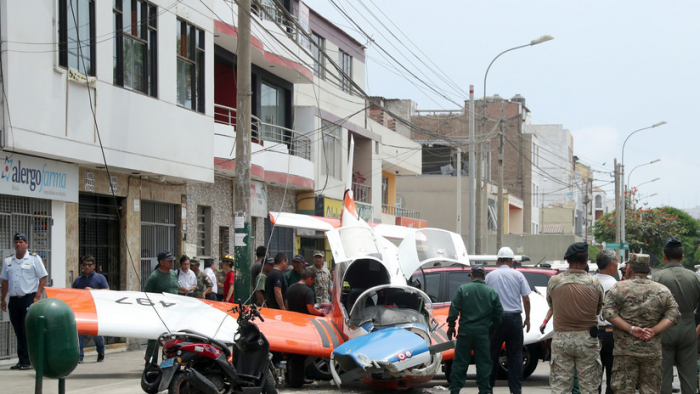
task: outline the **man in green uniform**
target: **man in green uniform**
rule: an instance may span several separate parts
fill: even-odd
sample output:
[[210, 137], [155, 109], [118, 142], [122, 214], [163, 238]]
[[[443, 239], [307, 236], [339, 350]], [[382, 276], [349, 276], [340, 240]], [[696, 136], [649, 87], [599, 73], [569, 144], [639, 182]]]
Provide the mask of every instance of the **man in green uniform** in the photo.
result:
[[568, 393], [572, 391], [575, 374], [577, 375], [581, 392], [586, 394], [597, 393], [602, 377], [600, 354], [600, 345], [597, 338], [598, 314], [601, 312], [604, 298], [604, 290], [598, 278], [589, 275], [585, 270], [588, 259], [588, 245], [584, 242], [577, 242], [570, 245], [564, 256], [569, 265], [569, 270], [552, 277], [547, 285], [547, 302], [554, 316], [554, 336], [551, 343], [550, 384], [552, 393]]
[[458, 289], [452, 301], [447, 321], [449, 327], [447, 333], [448, 339], [452, 339], [455, 334], [455, 323], [459, 315], [459, 329], [450, 379], [450, 384], [449, 388], [452, 394], [459, 393], [464, 385], [472, 351], [473, 351], [477, 370], [477, 383], [480, 394], [492, 392], [490, 380], [492, 365], [490, 354], [490, 335], [500, 327], [503, 309], [497, 292], [484, 282], [485, 274], [482, 266], [473, 266], [470, 273], [471, 282], [461, 285]]
[[672, 327], [664, 333], [661, 340], [663, 353], [662, 364], [663, 376], [661, 393], [672, 393], [673, 369], [674, 363], [681, 381], [681, 394], [697, 394], [697, 356], [694, 312], [700, 304], [700, 277], [692, 271], [685, 268], [680, 264], [684, 256], [682, 245], [680, 241], [672, 237], [664, 246], [664, 258], [665, 268], [654, 273], [651, 277], [654, 281], [664, 285], [671, 291], [678, 305], [681, 317], [676, 326]]
[[649, 270], [649, 255], [639, 254], [630, 254], [625, 280], [617, 283], [607, 292], [602, 316], [615, 326], [612, 377], [612, 388], [616, 394], [634, 394], [637, 386], [640, 394], [661, 393], [662, 359], [661, 334], [679, 321], [681, 316], [677, 304], [668, 288], [647, 278]]
[[[174, 255], [168, 251], [162, 251], [157, 255], [158, 265], [148, 278], [145, 287], [145, 292], [152, 293], [165, 293], [178, 294], [178, 280], [177, 273], [172, 270], [174, 263]], [[146, 363], [157, 363], [157, 353], [153, 360], [148, 360], [156, 344], [156, 340], [148, 340], [147, 349], [145, 355]]]

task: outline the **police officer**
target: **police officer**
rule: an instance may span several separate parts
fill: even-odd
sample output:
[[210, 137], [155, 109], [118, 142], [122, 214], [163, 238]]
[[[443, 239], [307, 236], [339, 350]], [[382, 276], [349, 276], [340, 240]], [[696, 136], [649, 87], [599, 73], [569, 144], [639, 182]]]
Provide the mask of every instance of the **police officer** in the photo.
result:
[[4, 260], [0, 279], [2, 279], [2, 298], [1, 307], [3, 311], [7, 312], [9, 308], [5, 298], [10, 294], [9, 309], [10, 320], [13, 326], [17, 340], [17, 349], [19, 362], [9, 369], [27, 370], [31, 369], [26, 337], [25, 320], [28, 310], [32, 303], [40, 300], [45, 287], [48, 274], [40, 257], [35, 253], [27, 253], [28, 239], [24, 233], [18, 232], [13, 236], [13, 244], [16, 254], [9, 257]]
[[694, 312], [700, 304], [700, 277], [680, 264], [684, 257], [682, 243], [672, 236], [664, 246], [664, 258], [665, 268], [652, 274], [652, 280], [668, 287], [679, 307], [681, 318], [677, 325], [671, 328], [662, 335], [662, 343], [663, 357], [662, 364], [663, 376], [661, 393], [672, 393], [673, 368], [675, 364], [680, 380], [682, 394], [697, 394], [697, 357]]
[[551, 278], [547, 287], [547, 301], [554, 315], [554, 335], [551, 346], [550, 385], [553, 393], [567, 393], [572, 391], [575, 371], [577, 373], [581, 392], [585, 394], [597, 393], [601, 380], [602, 374], [600, 356], [600, 347], [597, 337], [598, 315], [601, 311], [604, 299], [604, 292], [598, 278], [589, 275], [585, 270], [588, 259], [588, 244], [583, 241], [571, 244], [564, 255], [570, 269]]
[[459, 315], [459, 329], [450, 379], [450, 393], [459, 393], [465, 382], [466, 374], [470, 361], [470, 357], [473, 350], [477, 373], [477, 383], [480, 394], [491, 393], [490, 375], [492, 367], [489, 336], [497, 330], [501, 323], [503, 309], [497, 292], [486, 284], [484, 280], [485, 274], [483, 267], [475, 265], [471, 269], [471, 282], [461, 285], [453, 298], [447, 320], [448, 324], [447, 339], [452, 339], [455, 334], [455, 323]]
[[647, 278], [649, 270], [649, 255], [641, 254], [630, 254], [625, 279], [619, 282], [609, 290], [606, 296], [603, 317], [615, 326], [614, 335], [614, 357], [612, 379], [612, 386], [615, 393], [622, 394], [628, 393], [634, 394], [637, 386], [640, 394], [661, 393], [662, 355], [661, 334], [679, 321], [681, 317], [677, 304], [668, 288]]

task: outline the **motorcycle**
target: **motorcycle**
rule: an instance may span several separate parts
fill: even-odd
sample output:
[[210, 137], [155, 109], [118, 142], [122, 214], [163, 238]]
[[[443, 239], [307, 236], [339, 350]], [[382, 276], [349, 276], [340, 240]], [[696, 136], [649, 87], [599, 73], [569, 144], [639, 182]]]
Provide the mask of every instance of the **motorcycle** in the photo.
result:
[[147, 360], [157, 360], [158, 351], [162, 346], [162, 362], [158, 364], [152, 361], [147, 364], [142, 374], [141, 385], [145, 393], [153, 394], [167, 389], [169, 394], [216, 394], [245, 392], [250, 393], [277, 394], [277, 375], [272, 363], [269, 343], [257, 326], [252, 322], [257, 318], [264, 321], [257, 307], [244, 305], [239, 300], [239, 304], [230, 311], [238, 314], [238, 328], [234, 338], [234, 346], [233, 351], [223, 342], [190, 330], [163, 333], [158, 339], [153, 351]]

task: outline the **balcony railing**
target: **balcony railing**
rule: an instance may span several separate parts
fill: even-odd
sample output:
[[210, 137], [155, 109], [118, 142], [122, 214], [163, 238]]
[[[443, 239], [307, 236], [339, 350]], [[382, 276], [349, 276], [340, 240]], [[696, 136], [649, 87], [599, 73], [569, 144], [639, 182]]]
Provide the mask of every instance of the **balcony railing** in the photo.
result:
[[[291, 155], [310, 160], [311, 152], [311, 141], [308, 136], [295, 131], [291, 129], [276, 125], [263, 122], [255, 116], [251, 116], [251, 138], [255, 141], [266, 141], [288, 145], [287, 146]], [[236, 109], [218, 104], [215, 104], [215, 122], [221, 124], [232, 126], [236, 129]]]
[[268, 20], [276, 23], [284, 27], [285, 31], [289, 38], [296, 41], [297, 39], [297, 30], [295, 22], [287, 17], [283, 11], [277, 8], [273, 1], [269, 0], [253, 0], [251, 6], [252, 13], [264, 20]]
[[360, 203], [364, 203], [371, 204], [371, 186], [357, 183], [352, 184], [353, 195], [356, 202]]
[[386, 214], [391, 215], [398, 217], [403, 217], [407, 218], [420, 219], [420, 212], [393, 206], [382, 204], [382, 212]]

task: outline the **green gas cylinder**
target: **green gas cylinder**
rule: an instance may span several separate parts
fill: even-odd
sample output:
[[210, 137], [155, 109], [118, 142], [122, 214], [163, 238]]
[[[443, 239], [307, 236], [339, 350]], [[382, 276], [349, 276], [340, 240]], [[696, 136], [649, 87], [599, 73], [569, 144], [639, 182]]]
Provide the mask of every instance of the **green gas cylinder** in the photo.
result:
[[44, 299], [35, 303], [30, 307], [26, 317], [26, 325], [28, 348], [31, 362], [37, 372], [42, 371], [45, 377], [57, 379], [66, 377], [76, 368], [79, 358], [79, 348], [77, 328], [74, 314], [70, 307], [64, 301], [57, 299]]

